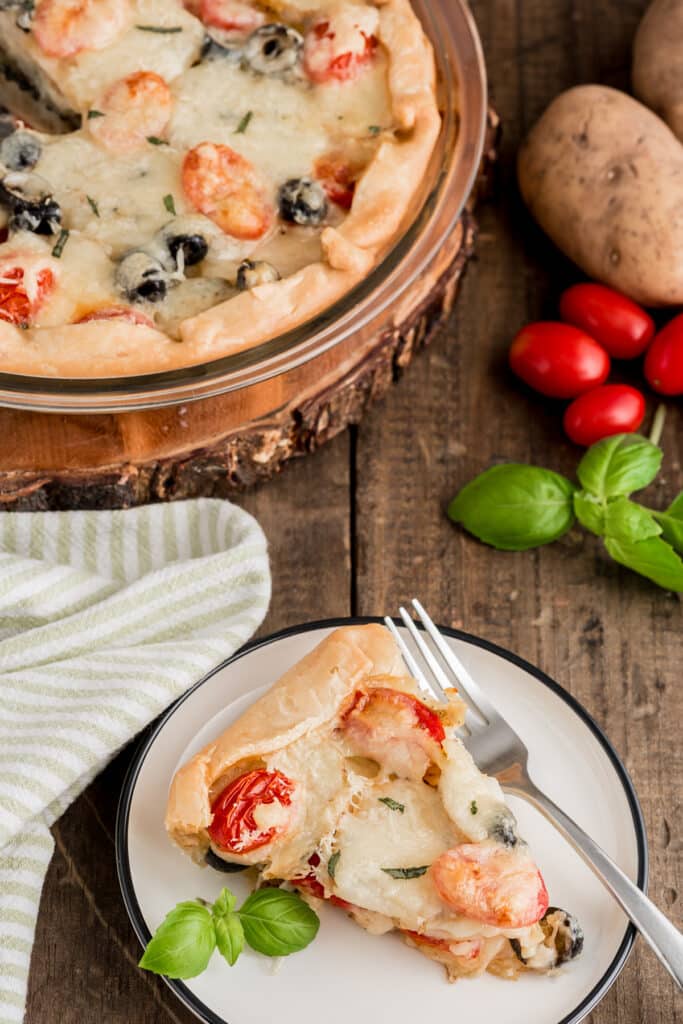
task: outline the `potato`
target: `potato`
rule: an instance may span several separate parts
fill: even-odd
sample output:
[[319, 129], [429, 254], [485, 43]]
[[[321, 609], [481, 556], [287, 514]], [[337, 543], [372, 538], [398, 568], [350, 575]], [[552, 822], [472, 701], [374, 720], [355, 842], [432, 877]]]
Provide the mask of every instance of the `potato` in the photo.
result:
[[588, 85], [567, 90], [553, 101], [531, 131], [518, 153], [518, 179], [523, 198], [541, 227], [565, 253], [589, 275], [652, 307], [683, 304], [683, 147], [662, 120], [631, 97], [608, 87]]
[[634, 93], [665, 120], [679, 139], [683, 141], [683, 0], [654, 0], [643, 17], [634, 40], [632, 75]]

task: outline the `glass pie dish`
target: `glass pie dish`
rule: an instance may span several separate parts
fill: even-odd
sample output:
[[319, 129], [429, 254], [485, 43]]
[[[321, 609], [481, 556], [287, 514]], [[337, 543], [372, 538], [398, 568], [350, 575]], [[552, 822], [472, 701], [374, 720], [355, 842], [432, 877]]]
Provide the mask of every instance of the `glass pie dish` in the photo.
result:
[[356, 335], [379, 332], [390, 320], [392, 307], [428, 268], [455, 227], [473, 187], [481, 159], [485, 139], [487, 107], [485, 66], [476, 28], [465, 0], [413, 0], [414, 7], [434, 45], [438, 70], [443, 127], [422, 191], [399, 241], [362, 283], [313, 319], [292, 330], [238, 353], [191, 366], [141, 375], [111, 378], [54, 378], [0, 372], [0, 405], [38, 411], [89, 413], [138, 410], [187, 402], [244, 388], [288, 372]]

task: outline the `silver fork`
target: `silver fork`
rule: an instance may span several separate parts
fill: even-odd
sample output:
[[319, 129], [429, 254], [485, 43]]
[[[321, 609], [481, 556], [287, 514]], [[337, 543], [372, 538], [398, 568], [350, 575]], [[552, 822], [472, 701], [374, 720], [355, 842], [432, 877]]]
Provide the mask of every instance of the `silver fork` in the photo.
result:
[[651, 947], [679, 986], [683, 989], [683, 936], [661, 912], [596, 843], [559, 807], [534, 784], [527, 771], [528, 753], [524, 743], [492, 705], [419, 602], [413, 598], [412, 605], [426, 632], [434, 643], [432, 647], [404, 607], [399, 608], [400, 615], [414, 642], [417, 654], [412, 651], [390, 617], [384, 620], [397, 642], [407, 666], [422, 690], [441, 701], [447, 701], [445, 690], [455, 685], [468, 706], [465, 722], [467, 734], [461, 738], [481, 771], [496, 776], [505, 791], [522, 796], [542, 812], [575, 849], [602, 882]]

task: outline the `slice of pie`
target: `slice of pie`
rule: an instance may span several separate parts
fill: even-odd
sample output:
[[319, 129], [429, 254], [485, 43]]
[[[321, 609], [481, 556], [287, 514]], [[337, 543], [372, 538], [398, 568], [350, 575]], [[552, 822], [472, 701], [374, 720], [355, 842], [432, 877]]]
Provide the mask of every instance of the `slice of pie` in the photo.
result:
[[0, 97], [14, 113], [0, 119], [0, 224], [9, 234], [0, 247], [0, 369], [41, 375], [96, 377], [160, 371], [235, 353], [304, 323], [362, 281], [410, 223], [421, 201], [424, 179], [440, 128], [432, 50], [408, 0], [146, 0], [5, 0], [0, 5]]
[[171, 839], [197, 861], [227, 871], [253, 867], [262, 882], [289, 883], [310, 900], [328, 899], [374, 935], [396, 930], [416, 949], [445, 966], [450, 980], [487, 971], [510, 979], [525, 970], [546, 972], [579, 954], [583, 944], [582, 931], [572, 915], [549, 905], [545, 884], [496, 780], [481, 774], [455, 732], [464, 719], [465, 706], [454, 690], [445, 706], [426, 699], [407, 672], [390, 633], [378, 624], [337, 629], [285, 675], [236, 722], [177, 772], [171, 786], [165, 823]]

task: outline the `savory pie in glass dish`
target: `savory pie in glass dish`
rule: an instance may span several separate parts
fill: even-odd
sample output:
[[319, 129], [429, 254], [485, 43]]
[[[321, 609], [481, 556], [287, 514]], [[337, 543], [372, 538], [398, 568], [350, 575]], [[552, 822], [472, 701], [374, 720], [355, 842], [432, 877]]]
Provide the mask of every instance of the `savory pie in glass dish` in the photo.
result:
[[465, 705], [454, 690], [445, 706], [425, 697], [407, 672], [395, 642], [385, 627], [373, 624], [338, 628], [288, 672], [219, 737], [207, 745], [175, 773], [168, 798], [165, 826], [172, 840], [196, 861], [223, 871], [254, 870], [259, 884], [284, 885], [297, 889], [308, 901], [325, 900], [347, 912], [359, 925], [374, 934], [398, 931], [409, 945], [444, 966], [450, 980], [489, 972], [510, 979], [524, 972], [549, 973], [580, 954], [583, 944], [582, 928], [571, 914], [550, 905], [545, 883], [496, 780], [481, 774], [456, 732], [464, 721]]
[[441, 127], [432, 48], [408, 0], [187, 0], [11, 0], [0, 5], [1, 60], [11, 110], [0, 122], [0, 219], [8, 234], [0, 246], [0, 366], [3, 371], [47, 377], [116, 377], [175, 369], [240, 352], [308, 321], [363, 281], [400, 236], [415, 206]]

